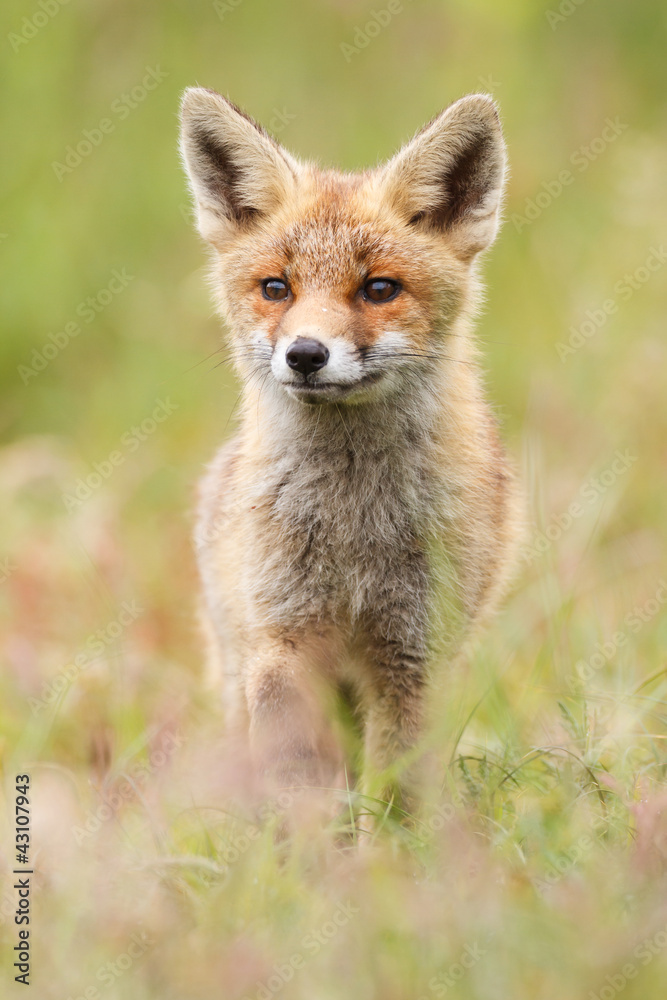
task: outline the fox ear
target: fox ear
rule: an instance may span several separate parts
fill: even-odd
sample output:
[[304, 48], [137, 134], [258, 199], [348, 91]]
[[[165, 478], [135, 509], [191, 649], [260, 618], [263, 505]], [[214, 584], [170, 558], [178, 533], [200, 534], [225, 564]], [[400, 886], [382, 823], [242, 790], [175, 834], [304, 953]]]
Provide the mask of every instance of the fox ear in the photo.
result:
[[201, 88], [190, 88], [185, 92], [181, 108], [181, 152], [196, 204], [199, 230], [204, 239], [220, 247], [240, 229], [244, 229], [272, 211], [286, 196], [294, 185], [298, 168], [298, 163], [260, 127], [229, 101], [213, 91]]
[[384, 198], [412, 224], [447, 232], [454, 250], [467, 261], [491, 244], [497, 232], [505, 172], [505, 146], [497, 110], [493, 100], [486, 95], [470, 95], [454, 103], [427, 125], [382, 168], [380, 178]]

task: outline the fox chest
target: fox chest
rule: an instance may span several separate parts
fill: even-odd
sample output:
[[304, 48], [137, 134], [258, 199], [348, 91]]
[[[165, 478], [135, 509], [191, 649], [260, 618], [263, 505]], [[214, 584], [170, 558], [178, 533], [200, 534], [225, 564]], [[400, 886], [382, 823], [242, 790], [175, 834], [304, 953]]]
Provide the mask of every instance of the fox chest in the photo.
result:
[[255, 508], [248, 586], [254, 602], [268, 618], [283, 623], [327, 618], [356, 620], [396, 603], [404, 610], [414, 606], [414, 614], [426, 604], [430, 586], [427, 550], [438, 518], [439, 498], [437, 485], [421, 463], [404, 457], [401, 462], [384, 455], [359, 457], [351, 451], [328, 461], [277, 468], [261, 485]]

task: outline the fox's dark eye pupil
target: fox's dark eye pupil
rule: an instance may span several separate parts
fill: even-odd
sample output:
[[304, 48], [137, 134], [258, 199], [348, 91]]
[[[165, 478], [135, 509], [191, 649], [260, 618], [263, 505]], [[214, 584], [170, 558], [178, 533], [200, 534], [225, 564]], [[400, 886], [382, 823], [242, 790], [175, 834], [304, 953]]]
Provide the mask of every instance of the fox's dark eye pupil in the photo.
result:
[[370, 279], [364, 286], [363, 290], [366, 297], [372, 301], [377, 302], [384, 302], [394, 298], [400, 289], [399, 283], [391, 279]]
[[288, 284], [280, 279], [265, 279], [262, 283], [262, 290], [265, 298], [275, 301], [285, 299], [289, 292]]

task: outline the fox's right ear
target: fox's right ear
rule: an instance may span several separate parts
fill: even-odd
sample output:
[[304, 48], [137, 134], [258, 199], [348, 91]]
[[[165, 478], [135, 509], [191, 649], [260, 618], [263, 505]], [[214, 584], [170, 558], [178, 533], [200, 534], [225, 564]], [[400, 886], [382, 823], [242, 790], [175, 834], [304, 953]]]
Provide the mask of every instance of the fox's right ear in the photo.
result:
[[204, 239], [221, 247], [237, 232], [270, 213], [289, 193], [295, 184], [299, 164], [261, 128], [232, 103], [213, 91], [201, 88], [189, 88], [184, 95], [181, 108], [181, 152], [196, 204], [199, 231]]
[[384, 197], [411, 225], [429, 228], [432, 232], [447, 233], [452, 247], [464, 260], [469, 261], [493, 241], [498, 227], [506, 167], [505, 147], [498, 112], [494, 102], [488, 95], [476, 94], [458, 100], [430, 122], [379, 173]]

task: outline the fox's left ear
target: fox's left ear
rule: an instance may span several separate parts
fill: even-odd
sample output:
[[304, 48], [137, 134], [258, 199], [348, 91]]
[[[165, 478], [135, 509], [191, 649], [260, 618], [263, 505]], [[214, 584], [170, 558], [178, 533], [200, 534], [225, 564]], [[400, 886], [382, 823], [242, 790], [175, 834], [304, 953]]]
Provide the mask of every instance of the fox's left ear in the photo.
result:
[[491, 244], [497, 233], [506, 166], [505, 146], [496, 105], [488, 95], [468, 95], [451, 105], [426, 126], [381, 169], [379, 178], [383, 198], [411, 224], [447, 232], [453, 249], [466, 262]]

